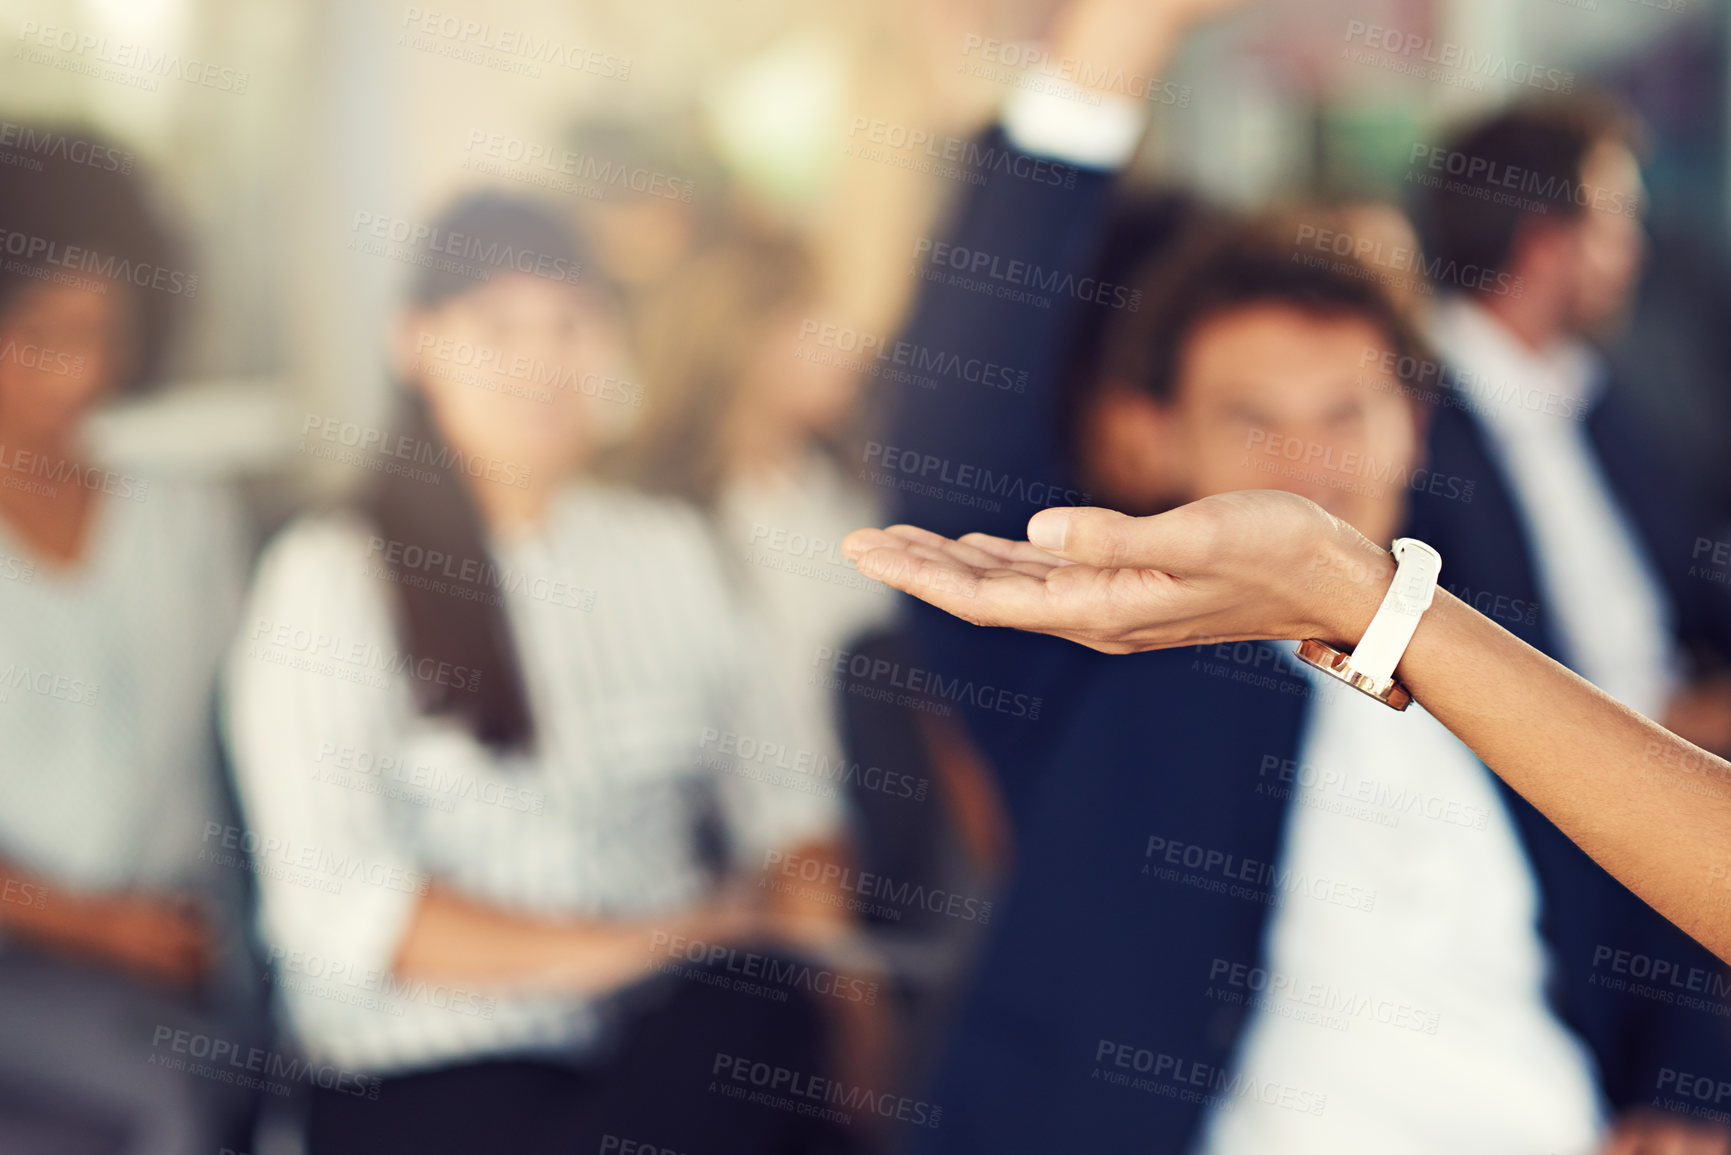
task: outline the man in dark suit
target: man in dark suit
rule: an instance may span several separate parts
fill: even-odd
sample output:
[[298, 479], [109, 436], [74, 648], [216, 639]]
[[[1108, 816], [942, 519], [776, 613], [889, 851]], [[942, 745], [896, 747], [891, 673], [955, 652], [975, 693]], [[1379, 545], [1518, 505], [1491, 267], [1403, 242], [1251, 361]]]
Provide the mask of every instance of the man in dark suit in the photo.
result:
[[1539, 610], [1500, 616], [1501, 623], [1637, 710], [1711, 751], [1731, 753], [1731, 685], [1721, 673], [1731, 653], [1731, 588], [1709, 580], [1712, 525], [1673, 478], [1666, 456], [1647, 440], [1633, 392], [1638, 380], [1614, 380], [1598, 344], [1613, 335], [1628, 309], [1642, 261], [1644, 199], [1631, 122], [1615, 105], [1595, 98], [1517, 105], [1461, 130], [1443, 146], [1415, 148], [1415, 174], [1434, 267], [1486, 271], [1448, 284], [1432, 326], [1442, 369], [1415, 373], [1447, 388], [1435, 415], [1432, 449], [1494, 480], [1493, 491], [1473, 507], [1417, 499], [1412, 525], [1453, 559], [1454, 582], [1467, 582], [1476, 604], [1494, 614], [1497, 595]]
[[[964, 715], [1002, 781], [1017, 845], [1015, 866], [943, 1068], [927, 1097], [946, 1110], [925, 1151], [1586, 1150], [1603, 1141], [1686, 1142], [1702, 1079], [1731, 1088], [1725, 980], [1711, 958], [1618, 886], [1419, 711], [1397, 716], [1371, 700], [1315, 683], [1281, 647], [1241, 644], [1111, 659], [1049, 638], [982, 630], [915, 608], [920, 664], [939, 677], [1039, 701], [1037, 713]], [[1235, 229], [1196, 243], [1147, 294], [1091, 276], [1119, 153], [1066, 153], [1065, 139], [1102, 140], [1106, 127], [1053, 131], [1079, 112], [1018, 95], [989, 145], [1076, 164], [1068, 185], [1035, 182], [1002, 165], [961, 207], [949, 236], [915, 244], [915, 273], [925, 281], [908, 342], [1028, 369], [1026, 392], [943, 387], [904, 395], [896, 425], [865, 463], [902, 495], [900, 518], [952, 536], [977, 529], [1015, 537], [1038, 506], [1114, 500], [1077, 493], [1077, 470], [1054, 431], [1070, 426], [1059, 391], [1065, 338], [1084, 309], [1114, 309], [1136, 386], [1095, 396], [1147, 436], [1149, 459], [1189, 497], [1236, 488], [1288, 488], [1314, 498], [1379, 541], [1393, 537], [1416, 490], [1468, 505], [1496, 479], [1420, 458], [1421, 413], [1369, 349], [1417, 357], [1399, 313], [1349, 269], [1309, 267], [1261, 230]], [[1565, 928], [1547, 916], [1554, 908], [1583, 912]]]

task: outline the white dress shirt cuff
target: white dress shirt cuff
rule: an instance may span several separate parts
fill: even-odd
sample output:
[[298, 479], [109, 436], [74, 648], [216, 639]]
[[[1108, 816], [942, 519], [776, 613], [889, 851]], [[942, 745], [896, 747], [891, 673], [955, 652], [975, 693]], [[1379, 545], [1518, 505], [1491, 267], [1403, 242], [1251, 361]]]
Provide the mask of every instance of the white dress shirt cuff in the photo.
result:
[[1064, 82], [1062, 91], [1018, 89], [1007, 103], [1001, 120], [1011, 143], [1021, 151], [1083, 167], [1107, 170], [1122, 168], [1131, 159], [1146, 124], [1142, 104], [1123, 96], [1093, 93]]

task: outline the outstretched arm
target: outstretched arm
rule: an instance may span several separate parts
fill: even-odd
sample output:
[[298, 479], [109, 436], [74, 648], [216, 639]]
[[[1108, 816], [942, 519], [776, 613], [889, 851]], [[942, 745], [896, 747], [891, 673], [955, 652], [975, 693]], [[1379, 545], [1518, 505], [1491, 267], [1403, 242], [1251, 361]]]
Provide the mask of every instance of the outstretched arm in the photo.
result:
[[[1246, 491], [1213, 496], [1155, 517], [1137, 519], [1098, 509], [1048, 509], [1030, 519], [1028, 543], [972, 534], [954, 542], [912, 527], [857, 531], [844, 545], [863, 572], [970, 621], [1054, 634], [1102, 651], [1124, 653], [1225, 640], [1320, 638], [1346, 650], [1357, 644], [1395, 573], [1391, 556], [1306, 499], [1282, 492]], [[1418, 701], [1624, 885], [1724, 959], [1731, 962], [1731, 765], [1633, 712], [1439, 588], [1396, 673]]]

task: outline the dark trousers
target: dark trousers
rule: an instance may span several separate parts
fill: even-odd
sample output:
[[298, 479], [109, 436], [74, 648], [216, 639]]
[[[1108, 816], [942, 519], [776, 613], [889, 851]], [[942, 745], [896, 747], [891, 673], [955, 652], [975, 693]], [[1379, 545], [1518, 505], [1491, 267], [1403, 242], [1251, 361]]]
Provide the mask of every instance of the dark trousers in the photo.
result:
[[590, 1066], [571, 1066], [539, 1061], [484, 1061], [382, 1080], [376, 1100], [321, 1088], [313, 1093], [308, 1129], [309, 1155], [483, 1155], [487, 1153], [593, 1155], [850, 1155], [858, 1149], [848, 1127], [824, 1116], [822, 1101], [789, 1096], [785, 1077], [779, 1090], [734, 1076], [756, 1064], [760, 1078], [778, 1068], [793, 1073], [798, 1087], [829, 1076], [831, 1065], [817, 1008], [791, 990], [785, 1003], [680, 976], [655, 978], [610, 1053]]

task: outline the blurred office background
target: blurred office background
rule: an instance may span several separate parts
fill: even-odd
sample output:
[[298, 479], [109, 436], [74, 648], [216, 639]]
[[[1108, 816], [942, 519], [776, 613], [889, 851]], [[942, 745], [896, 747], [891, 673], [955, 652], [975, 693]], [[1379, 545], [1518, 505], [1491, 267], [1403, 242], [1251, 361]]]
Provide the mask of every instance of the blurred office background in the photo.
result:
[[[534, 145], [665, 178], [658, 190], [580, 179], [561, 194], [600, 236], [611, 271], [629, 283], [655, 281], [718, 220], [761, 214], [807, 233], [821, 256], [833, 319], [865, 332], [892, 332], [907, 300], [910, 245], [959, 189], [955, 181], [848, 153], [875, 132], [967, 136], [1009, 93], [1001, 70], [972, 68], [992, 49], [1037, 40], [1053, 6], [1040, 0], [888, 0], [871, 4], [777, 0], [710, 6], [682, 0], [447, 0], [420, 5], [322, 0], [5, 0], [0, 112], [7, 120], [91, 123], [137, 154], [186, 231], [199, 284], [173, 365], [176, 387], [110, 424], [117, 451], [263, 480], [267, 503], [342, 483], [294, 448], [306, 414], [376, 419], [385, 391], [380, 334], [409, 266], [356, 250], [357, 219], [428, 221], [455, 191], [492, 182], [532, 192], [544, 169], [512, 159]], [[1413, 146], [1452, 119], [1521, 94], [1522, 86], [1496, 74], [1443, 85], [1389, 67], [1425, 54], [1379, 53], [1383, 67], [1352, 56], [1376, 27], [1539, 67], [1621, 93], [1647, 121], [1654, 284], [1619, 353], [1643, 364], [1644, 404], [1720, 509], [1731, 509], [1731, 466], [1714, 442], [1731, 417], [1730, 352], [1712, 321], [1731, 296], [1723, 255], [1731, 228], [1731, 8], [1718, 0], [1276, 0], [1234, 15], [1187, 46], [1169, 78], [1141, 164], [1231, 202], [1306, 191], [1401, 196]], [[581, 47], [585, 66], [523, 68], [495, 45], [514, 34]], [[216, 68], [199, 82], [119, 63], [174, 55]]]

